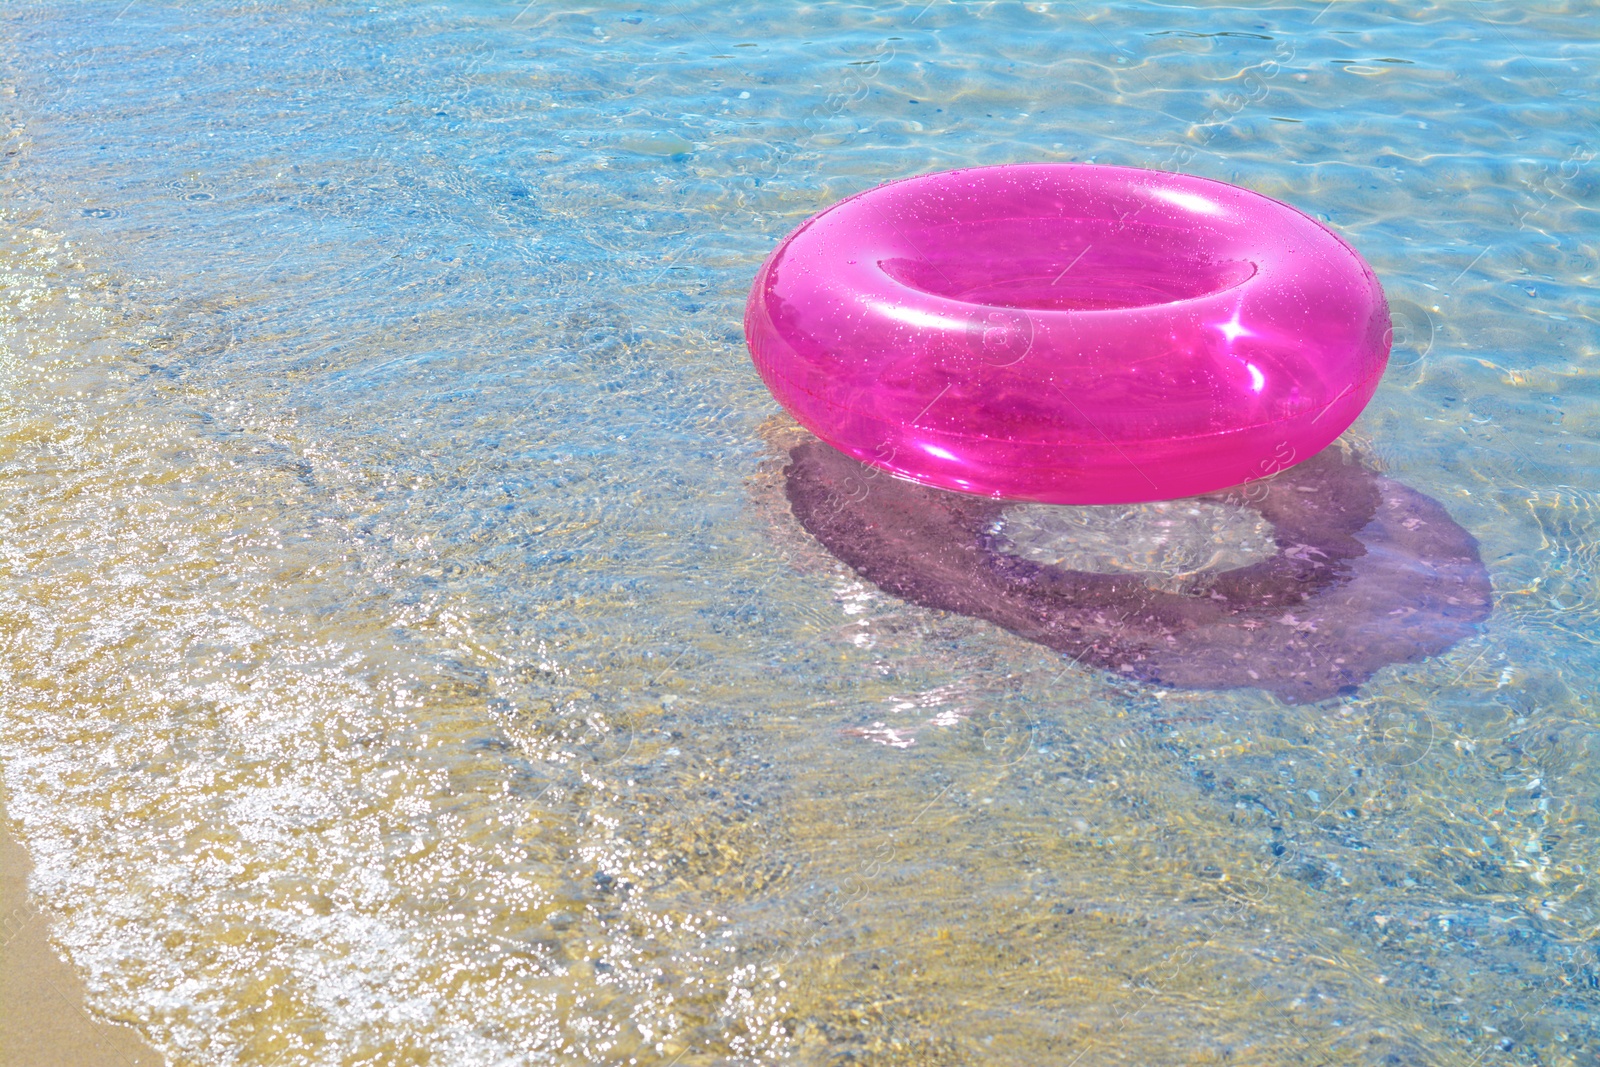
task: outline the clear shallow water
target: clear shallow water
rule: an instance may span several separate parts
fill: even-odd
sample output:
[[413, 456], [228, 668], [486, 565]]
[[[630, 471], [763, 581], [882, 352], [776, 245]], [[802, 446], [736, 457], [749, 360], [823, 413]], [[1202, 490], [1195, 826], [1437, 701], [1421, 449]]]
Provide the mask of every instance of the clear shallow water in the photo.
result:
[[[38, 863], [34, 889], [96, 1004], [185, 1064], [748, 1063], [1584, 1063], [1596, 1054], [1596, 673], [1595, 231], [1595, 41], [1580, 6], [1293, 4], [1257, 9], [1058, 4], [808, 5], [751, 12], [724, 5], [171, 5], [117, 2], [4, 8], [4, 418], [0, 441], [0, 742], [12, 815]], [[1393, 477], [1441, 501], [1481, 542], [1498, 598], [1486, 632], [1436, 660], [1385, 671], [1349, 699], [1291, 708], [1258, 691], [1168, 692], [1087, 670], [979, 622], [906, 606], [862, 584], [796, 527], [779, 487], [786, 430], [744, 356], [739, 321], [746, 284], [772, 242], [821, 206], [893, 176], [1026, 158], [1166, 166], [1242, 183], [1330, 220], [1378, 269], [1401, 327], [1390, 374], [1352, 436]]]

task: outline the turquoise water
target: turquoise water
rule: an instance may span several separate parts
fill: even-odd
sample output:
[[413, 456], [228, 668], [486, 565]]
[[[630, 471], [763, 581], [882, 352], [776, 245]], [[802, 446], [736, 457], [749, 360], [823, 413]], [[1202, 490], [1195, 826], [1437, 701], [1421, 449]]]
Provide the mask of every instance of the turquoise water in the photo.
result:
[[[716, 4], [25, 3], [0, 9], [5, 134], [0, 462], [0, 746], [11, 817], [37, 863], [33, 889], [99, 1012], [132, 1022], [176, 1064], [1252, 1063], [1581, 1064], [1600, 1054], [1595, 833], [1600, 777], [1597, 410], [1595, 33], [1583, 4], [1294, 2], [1253, 8], [1117, 3]], [[945, 167], [1027, 160], [1085, 160], [1181, 170], [1246, 185], [1324, 218], [1374, 265], [1398, 325], [1390, 374], [1348, 439], [1387, 475], [1439, 500], [1480, 542], [1497, 600], [1484, 631], [1434, 660], [1387, 669], [1348, 698], [1290, 707], [1259, 690], [1167, 691], [1080, 667], [984, 623], [899, 603], [855, 578], [798, 528], [781, 495], [782, 449], [795, 439], [747, 362], [739, 323], [747, 284], [773, 242], [824, 205], [888, 179]]]

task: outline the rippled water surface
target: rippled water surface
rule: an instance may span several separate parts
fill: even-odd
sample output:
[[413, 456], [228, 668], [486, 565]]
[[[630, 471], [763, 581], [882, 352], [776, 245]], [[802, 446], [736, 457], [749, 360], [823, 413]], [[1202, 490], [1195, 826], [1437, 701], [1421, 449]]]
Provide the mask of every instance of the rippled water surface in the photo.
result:
[[[730, 4], [36, 2], [1, 7], [4, 229], [0, 234], [0, 746], [14, 827], [37, 860], [34, 888], [99, 1012], [132, 1022], [176, 1064], [1289, 1064], [1583, 1064], [1599, 1056], [1600, 778], [1596, 257], [1596, 21], [1583, 3], [1285, 3], [1245, 7], [1134, 3]], [[1088, 160], [1182, 170], [1245, 184], [1327, 220], [1374, 264], [1397, 317], [1392, 369], [1350, 438], [1387, 476], [1437, 500], [1479, 540], [1497, 603], [1481, 633], [1432, 660], [1386, 669], [1350, 696], [1289, 707], [1260, 690], [1171, 691], [1084, 667], [988, 624], [895, 601], [835, 561], [795, 523], [780, 485], [788, 429], [745, 358], [739, 321], [748, 280], [775, 241], [815, 210], [887, 179], [941, 168], [1024, 160]]]

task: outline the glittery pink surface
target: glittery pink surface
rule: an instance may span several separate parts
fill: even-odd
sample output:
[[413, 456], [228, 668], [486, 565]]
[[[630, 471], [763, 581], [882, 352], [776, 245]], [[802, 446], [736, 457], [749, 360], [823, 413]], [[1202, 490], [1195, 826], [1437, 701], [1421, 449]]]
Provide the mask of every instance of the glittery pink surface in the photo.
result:
[[850, 198], [808, 220], [776, 249], [757, 274], [745, 312], [746, 337], [757, 369], [778, 400], [806, 427], [848, 455], [919, 483], [995, 497], [1067, 504], [1135, 502], [1197, 495], [1275, 473], [1315, 454], [1343, 431], [1369, 402], [1388, 359], [1390, 322], [1382, 289], [1362, 257], [1322, 225], [1278, 201], [1222, 182], [1154, 171], [1078, 163], [973, 168], [902, 180]]

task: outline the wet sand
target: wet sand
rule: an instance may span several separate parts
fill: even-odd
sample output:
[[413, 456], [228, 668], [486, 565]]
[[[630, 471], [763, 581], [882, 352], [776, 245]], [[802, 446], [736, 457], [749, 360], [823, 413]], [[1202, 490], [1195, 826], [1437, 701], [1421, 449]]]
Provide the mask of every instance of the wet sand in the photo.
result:
[[29, 902], [25, 883], [31, 866], [24, 848], [11, 836], [0, 793], [0, 1067], [162, 1067], [164, 1058], [144, 1044], [132, 1029], [95, 1018], [84, 1006], [82, 982], [49, 943], [47, 921]]

